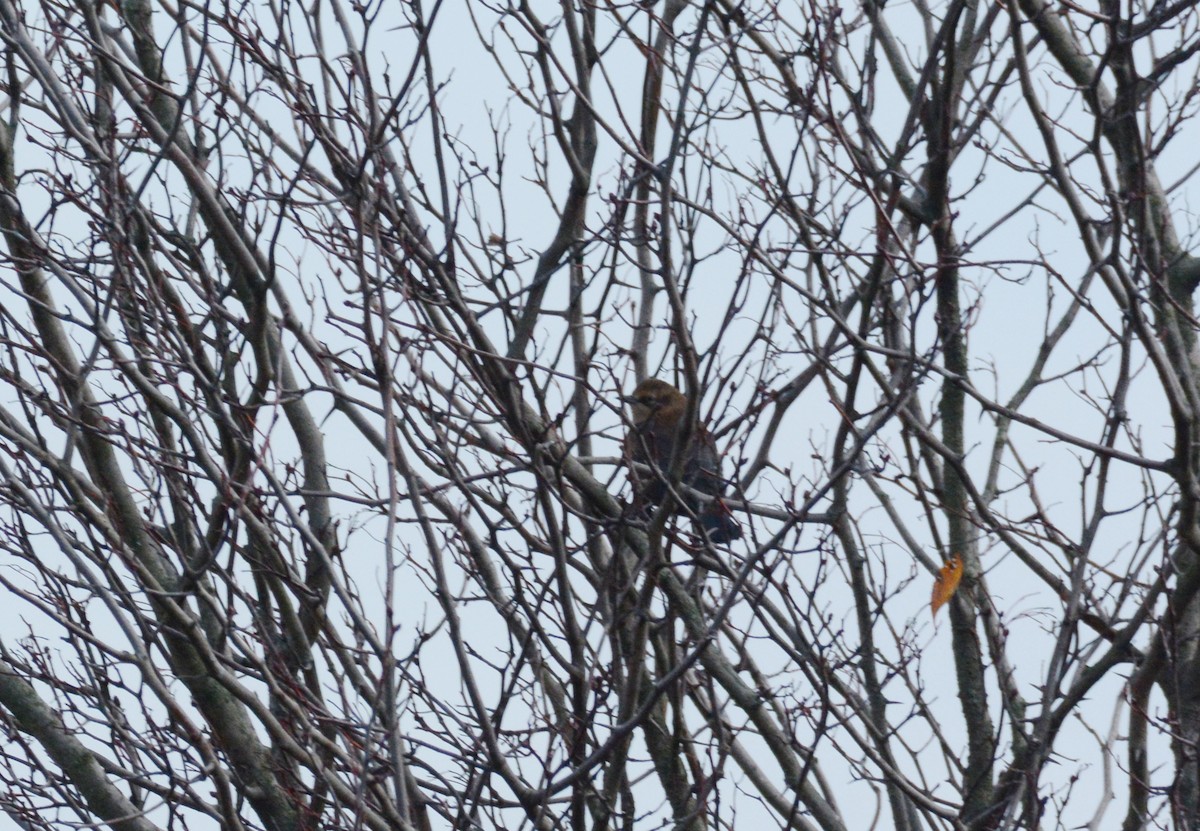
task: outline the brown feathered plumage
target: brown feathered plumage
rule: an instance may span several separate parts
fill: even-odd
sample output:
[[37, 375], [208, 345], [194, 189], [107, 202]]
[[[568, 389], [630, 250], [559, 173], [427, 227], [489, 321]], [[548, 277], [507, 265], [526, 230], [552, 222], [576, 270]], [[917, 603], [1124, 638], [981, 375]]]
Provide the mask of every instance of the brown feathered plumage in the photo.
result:
[[[634, 470], [635, 499], [642, 504], [658, 505], [667, 497], [667, 482], [677, 441], [682, 433], [688, 400], [676, 387], [657, 379], [647, 379], [639, 384], [628, 398], [631, 408], [633, 426], [626, 439], [626, 451], [632, 461], [656, 468], [652, 474]], [[720, 498], [724, 493], [726, 484], [721, 474], [721, 457], [711, 436], [702, 424], [697, 424], [692, 431], [683, 466], [681, 481], [683, 485], [714, 498], [704, 502], [684, 495], [684, 504], [679, 506], [679, 512], [697, 516], [708, 538], [716, 544], [741, 538], [742, 530]]]

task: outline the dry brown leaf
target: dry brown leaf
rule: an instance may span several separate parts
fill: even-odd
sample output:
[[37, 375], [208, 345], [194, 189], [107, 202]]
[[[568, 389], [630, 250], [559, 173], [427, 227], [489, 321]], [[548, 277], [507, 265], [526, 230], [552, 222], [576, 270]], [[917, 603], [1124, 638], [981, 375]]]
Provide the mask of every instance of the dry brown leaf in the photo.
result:
[[962, 577], [963, 565], [961, 555], [955, 553], [940, 569], [934, 583], [930, 605], [932, 614], [935, 618], [938, 611], [954, 594], [958, 587]]

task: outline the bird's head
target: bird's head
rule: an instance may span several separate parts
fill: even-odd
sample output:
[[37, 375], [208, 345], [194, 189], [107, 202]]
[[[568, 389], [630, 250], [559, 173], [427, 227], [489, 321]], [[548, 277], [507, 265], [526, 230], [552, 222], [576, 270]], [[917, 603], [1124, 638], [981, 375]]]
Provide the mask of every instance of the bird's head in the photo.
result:
[[630, 404], [633, 422], [640, 425], [653, 418], [659, 421], [674, 422], [681, 418], [686, 408], [686, 398], [678, 389], [665, 381], [651, 378], [641, 382], [625, 400]]

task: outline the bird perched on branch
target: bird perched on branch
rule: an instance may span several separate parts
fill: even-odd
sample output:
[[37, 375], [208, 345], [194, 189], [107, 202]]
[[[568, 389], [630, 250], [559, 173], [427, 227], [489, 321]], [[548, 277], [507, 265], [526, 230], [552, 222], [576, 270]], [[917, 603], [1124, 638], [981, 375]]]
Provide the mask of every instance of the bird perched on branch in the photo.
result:
[[[643, 505], [660, 505], [668, 494], [668, 482], [678, 441], [684, 434], [687, 399], [675, 386], [657, 379], [646, 379], [626, 399], [631, 408], [633, 426], [626, 438], [626, 453], [633, 462], [653, 468], [652, 472], [633, 469], [635, 501]], [[726, 483], [721, 474], [721, 457], [711, 436], [702, 424], [695, 424], [683, 450], [684, 457], [679, 494], [683, 504], [677, 503], [677, 513], [697, 517], [708, 539], [715, 543], [725, 543], [742, 537], [742, 530], [720, 497], [724, 495]], [[686, 492], [688, 488], [712, 498], [704, 501]]]

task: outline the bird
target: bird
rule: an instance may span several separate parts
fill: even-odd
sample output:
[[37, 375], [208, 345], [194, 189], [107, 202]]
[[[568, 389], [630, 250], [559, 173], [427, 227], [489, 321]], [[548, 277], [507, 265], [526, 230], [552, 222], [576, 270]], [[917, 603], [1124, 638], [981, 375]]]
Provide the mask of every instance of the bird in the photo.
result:
[[[630, 406], [632, 426], [626, 438], [625, 449], [632, 462], [654, 468], [650, 475], [633, 468], [635, 503], [659, 506], [668, 496], [668, 481], [678, 440], [683, 435], [688, 401], [685, 395], [673, 385], [659, 379], [651, 378], [642, 381], [626, 399]], [[702, 500], [681, 491], [682, 504], [677, 503], [677, 512], [697, 518], [707, 538], [713, 543], [722, 544], [741, 538], [742, 530], [721, 498], [727, 485], [721, 474], [722, 460], [712, 436], [702, 424], [696, 424], [691, 432], [682, 469], [681, 484], [712, 499]]]

